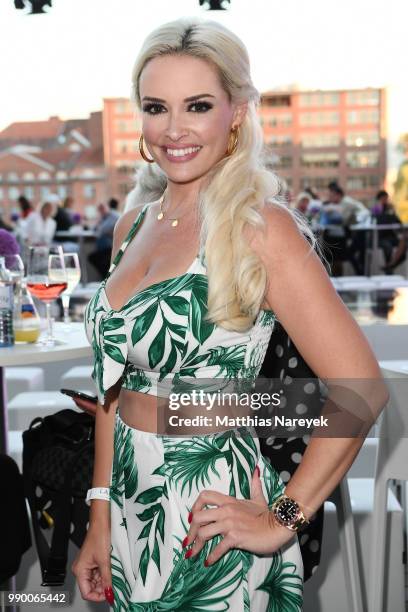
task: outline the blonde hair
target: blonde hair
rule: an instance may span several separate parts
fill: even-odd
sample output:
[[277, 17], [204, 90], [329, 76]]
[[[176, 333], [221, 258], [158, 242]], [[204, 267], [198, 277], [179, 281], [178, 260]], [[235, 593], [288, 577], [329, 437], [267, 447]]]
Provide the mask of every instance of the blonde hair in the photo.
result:
[[[258, 227], [264, 227], [265, 223], [259, 211], [264, 205], [275, 205], [289, 210], [282, 197], [279, 178], [267, 169], [264, 154], [263, 134], [256, 108], [261, 96], [251, 81], [248, 53], [242, 41], [233, 33], [218, 22], [193, 17], [179, 19], [162, 25], [149, 34], [141, 49], [133, 70], [132, 81], [132, 96], [140, 110], [141, 106], [139, 84], [140, 76], [148, 61], [159, 56], [179, 54], [196, 57], [207, 61], [216, 68], [222, 85], [232, 103], [248, 102], [248, 109], [240, 128], [237, 150], [230, 156], [221, 159], [210, 171], [199, 195], [198, 207], [201, 220], [200, 243], [205, 252], [208, 281], [208, 308], [207, 319], [229, 330], [246, 331], [252, 326], [266, 293], [267, 273], [261, 260], [249, 246], [243, 235], [244, 227], [248, 224]], [[162, 171], [154, 164], [148, 164], [138, 174], [138, 179], [143, 186], [142, 191], [146, 195], [146, 184], [161, 195], [165, 187]], [[311, 241], [311, 250], [317, 246], [315, 238], [307, 222], [296, 211], [290, 210], [300, 231]]]

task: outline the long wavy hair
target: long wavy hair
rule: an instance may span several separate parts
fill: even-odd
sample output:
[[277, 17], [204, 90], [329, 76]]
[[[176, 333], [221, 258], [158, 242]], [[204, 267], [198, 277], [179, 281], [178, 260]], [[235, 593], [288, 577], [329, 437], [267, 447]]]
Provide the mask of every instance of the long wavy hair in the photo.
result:
[[[240, 126], [238, 146], [233, 154], [220, 160], [209, 172], [199, 194], [198, 211], [201, 222], [200, 235], [200, 245], [204, 250], [208, 279], [208, 308], [207, 319], [229, 330], [236, 331], [246, 331], [251, 327], [259, 311], [267, 289], [267, 273], [261, 260], [249, 246], [243, 234], [245, 226], [264, 227], [265, 223], [259, 211], [265, 206], [279, 206], [289, 210], [281, 193], [279, 177], [267, 168], [262, 129], [257, 113], [260, 96], [251, 79], [249, 57], [245, 46], [237, 36], [218, 22], [193, 17], [183, 18], [164, 24], [149, 34], [140, 51], [133, 70], [132, 79], [132, 96], [140, 111], [141, 107], [139, 84], [141, 74], [148, 61], [159, 56], [181, 54], [196, 57], [207, 61], [216, 68], [222, 85], [232, 103], [248, 102], [248, 110]], [[166, 187], [166, 177], [157, 164], [147, 164], [137, 173], [137, 181], [140, 185], [138, 192], [129, 197], [127, 208], [141, 195], [153, 194], [153, 199], [160, 197]], [[316, 240], [307, 222], [298, 211], [290, 210], [299, 230], [309, 241], [311, 250], [318, 247]]]

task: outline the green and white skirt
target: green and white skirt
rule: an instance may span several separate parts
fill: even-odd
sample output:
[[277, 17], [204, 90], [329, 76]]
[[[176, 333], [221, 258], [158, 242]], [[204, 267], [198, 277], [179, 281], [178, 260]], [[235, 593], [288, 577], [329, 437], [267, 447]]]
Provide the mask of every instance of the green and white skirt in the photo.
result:
[[114, 433], [114, 453], [111, 476], [111, 564], [115, 611], [167, 611], [296, 612], [302, 610], [303, 578], [303, 566], [297, 537], [277, 552], [267, 555], [257, 555], [238, 549], [232, 549], [211, 566], [205, 567], [204, 561], [223, 536], [217, 536], [207, 542], [198, 555], [186, 560], [182, 543], [189, 529], [188, 515], [201, 490], [210, 489], [242, 499], [249, 499], [252, 474], [258, 464], [264, 494], [269, 504], [282, 493], [283, 485], [278, 474], [261, 456], [258, 439], [252, 429], [240, 428], [226, 432], [190, 437], [165, 436], [138, 430], [127, 425], [117, 412]]

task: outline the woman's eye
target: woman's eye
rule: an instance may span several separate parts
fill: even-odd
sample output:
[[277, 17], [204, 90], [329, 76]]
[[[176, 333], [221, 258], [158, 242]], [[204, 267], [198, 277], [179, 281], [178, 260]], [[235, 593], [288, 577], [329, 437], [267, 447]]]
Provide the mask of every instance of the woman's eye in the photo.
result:
[[153, 115], [154, 114], [158, 114], [160, 113], [162, 108], [163, 108], [161, 104], [155, 103], [151, 103], [144, 106], [143, 107], [143, 111]]
[[206, 112], [212, 108], [212, 105], [207, 102], [195, 102], [189, 106], [189, 110], [193, 110], [193, 112]]

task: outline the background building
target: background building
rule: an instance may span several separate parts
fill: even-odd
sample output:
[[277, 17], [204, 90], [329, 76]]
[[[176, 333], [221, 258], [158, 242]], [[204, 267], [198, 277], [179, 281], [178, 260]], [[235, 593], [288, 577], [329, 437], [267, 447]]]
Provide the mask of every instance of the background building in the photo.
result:
[[88, 205], [93, 205], [106, 198], [106, 174], [103, 157], [102, 132], [102, 112], [91, 113], [89, 119], [70, 120], [64, 121], [55, 116], [46, 121], [13, 123], [0, 133], [0, 206], [6, 218], [16, 207], [16, 201], [19, 195], [23, 194], [34, 203], [44, 201], [50, 193], [56, 193], [63, 199], [69, 195], [73, 197], [76, 211], [83, 213]]
[[[267, 149], [270, 153], [269, 164], [285, 181], [294, 195], [309, 186], [324, 198], [328, 181], [336, 180], [351, 195], [369, 205], [377, 191], [384, 186], [386, 177], [386, 90], [369, 88], [358, 90], [307, 91], [279, 91], [265, 92], [262, 96], [259, 111]], [[103, 111], [91, 113], [90, 118], [64, 121], [54, 116], [47, 121], [13, 123], [0, 133], [0, 205], [6, 218], [13, 208], [19, 195], [23, 194], [35, 203], [45, 199], [50, 192], [58, 193], [63, 198], [70, 194], [74, 199], [76, 210], [82, 213], [102, 200], [115, 196], [122, 202], [135, 183], [134, 175], [138, 166], [145, 163], [140, 156], [138, 145], [141, 132], [141, 115], [128, 98], [105, 98], [103, 102]]]
[[368, 205], [377, 191], [384, 186], [386, 175], [386, 90], [369, 88], [358, 90], [308, 91], [285, 91], [267, 92], [262, 95], [260, 113], [266, 142], [271, 155], [270, 163], [279, 175], [286, 179], [288, 186], [295, 194], [308, 186], [324, 197], [328, 182], [336, 179], [346, 192]]

